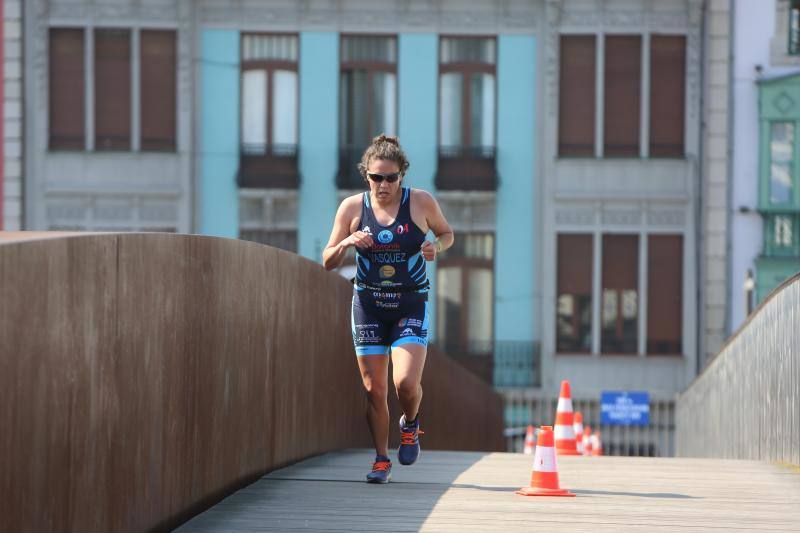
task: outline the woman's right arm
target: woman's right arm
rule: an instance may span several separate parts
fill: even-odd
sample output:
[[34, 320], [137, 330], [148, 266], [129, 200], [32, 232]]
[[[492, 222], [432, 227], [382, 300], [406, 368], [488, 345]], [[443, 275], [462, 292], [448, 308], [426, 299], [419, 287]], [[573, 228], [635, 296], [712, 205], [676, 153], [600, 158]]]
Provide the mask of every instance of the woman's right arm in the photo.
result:
[[337, 211], [331, 235], [327, 244], [323, 252], [323, 265], [326, 270], [332, 270], [340, 266], [347, 249], [352, 246], [357, 246], [366, 248], [372, 245], [372, 237], [360, 231], [350, 234], [350, 224], [352, 221], [352, 203], [349, 198], [344, 200]]

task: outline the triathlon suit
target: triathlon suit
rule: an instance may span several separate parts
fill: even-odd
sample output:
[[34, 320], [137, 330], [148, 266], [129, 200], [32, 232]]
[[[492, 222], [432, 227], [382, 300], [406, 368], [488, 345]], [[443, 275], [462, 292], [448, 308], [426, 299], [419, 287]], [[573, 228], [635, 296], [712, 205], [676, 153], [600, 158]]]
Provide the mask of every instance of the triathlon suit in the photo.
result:
[[421, 252], [421, 247], [425, 240], [425, 233], [412, 221], [410, 209], [410, 188], [402, 188], [402, 197], [399, 212], [394, 222], [387, 226], [381, 225], [376, 219], [370, 203], [369, 191], [363, 194], [363, 198], [359, 230], [372, 236], [374, 243], [370, 249], [364, 250], [356, 249], [356, 259], [357, 271], [355, 280], [351, 319], [354, 345], [358, 356], [381, 354], [388, 355], [391, 348], [409, 343], [427, 345], [429, 321], [428, 308], [428, 283], [426, 271], [426, 262]]

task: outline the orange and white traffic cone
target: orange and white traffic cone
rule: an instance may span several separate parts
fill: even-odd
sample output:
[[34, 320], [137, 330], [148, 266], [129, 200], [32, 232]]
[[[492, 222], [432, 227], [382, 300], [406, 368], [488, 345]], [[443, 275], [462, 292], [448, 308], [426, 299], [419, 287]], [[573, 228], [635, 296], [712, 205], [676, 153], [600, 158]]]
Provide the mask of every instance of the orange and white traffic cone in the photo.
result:
[[603, 456], [602, 442], [600, 436], [600, 431], [595, 431], [591, 438], [592, 448], [592, 456]]
[[528, 425], [525, 437], [524, 446], [524, 454], [529, 455], [533, 455], [535, 447], [535, 431], [533, 425]]
[[579, 455], [584, 455], [583, 438], [583, 418], [581, 412], [575, 412], [573, 425], [576, 438], [576, 448]]
[[590, 426], [586, 426], [583, 433], [582, 442], [584, 449], [584, 455], [588, 456], [592, 456], [592, 445], [591, 428]]
[[573, 412], [569, 381], [565, 380], [561, 384], [561, 389], [557, 407], [556, 419], [554, 432], [556, 449], [558, 454], [563, 455], [579, 455], [576, 446], [576, 438], [573, 425]]
[[542, 426], [538, 436], [531, 478], [530, 486], [519, 489], [516, 494], [527, 496], [575, 496], [575, 494], [560, 488], [558, 478], [556, 456], [552, 426]]

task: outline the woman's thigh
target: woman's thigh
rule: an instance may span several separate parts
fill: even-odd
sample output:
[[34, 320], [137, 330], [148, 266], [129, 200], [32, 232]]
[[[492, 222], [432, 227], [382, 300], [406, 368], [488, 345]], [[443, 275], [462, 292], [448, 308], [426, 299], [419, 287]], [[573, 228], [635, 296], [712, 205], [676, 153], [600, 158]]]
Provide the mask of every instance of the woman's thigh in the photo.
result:
[[367, 392], [381, 394], [385, 396], [388, 389], [388, 369], [389, 357], [385, 355], [366, 355], [357, 357], [358, 364], [362, 379], [363, 384]]
[[402, 345], [392, 347], [391, 353], [393, 368], [393, 380], [396, 385], [401, 384], [418, 386], [421, 380], [426, 358], [427, 347], [423, 344], [411, 343], [407, 343]]

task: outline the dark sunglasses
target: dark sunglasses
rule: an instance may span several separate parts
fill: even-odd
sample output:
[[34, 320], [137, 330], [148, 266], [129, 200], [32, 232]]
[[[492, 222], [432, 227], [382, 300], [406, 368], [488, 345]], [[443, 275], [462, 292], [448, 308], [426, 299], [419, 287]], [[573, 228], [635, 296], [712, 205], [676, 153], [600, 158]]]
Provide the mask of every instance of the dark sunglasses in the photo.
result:
[[389, 183], [393, 183], [397, 181], [400, 176], [400, 172], [396, 173], [388, 174], [369, 173], [367, 174], [369, 178], [376, 183], [380, 183], [385, 180]]

